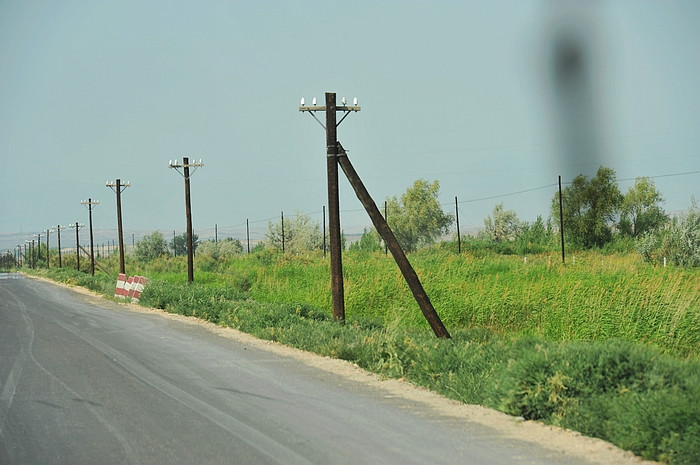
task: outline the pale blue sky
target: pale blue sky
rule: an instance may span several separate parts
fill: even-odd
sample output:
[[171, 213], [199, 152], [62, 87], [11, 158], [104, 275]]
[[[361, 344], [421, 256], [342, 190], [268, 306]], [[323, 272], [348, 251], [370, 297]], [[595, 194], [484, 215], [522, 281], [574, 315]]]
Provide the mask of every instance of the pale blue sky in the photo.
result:
[[[268, 219], [304, 211], [320, 222], [326, 195], [325, 131], [307, 114], [298, 111], [300, 97], [323, 99], [326, 91], [358, 100], [363, 110], [346, 118], [337, 134], [377, 203], [402, 192], [418, 178], [441, 181], [441, 201], [450, 213], [458, 196], [462, 230], [479, 227], [498, 201], [528, 222], [548, 213], [554, 186], [505, 197], [494, 197], [556, 184], [558, 173], [567, 181], [580, 172], [592, 175], [600, 164], [614, 168], [624, 192], [638, 176], [653, 176], [670, 212], [687, 209], [700, 181], [700, 1], [545, 2], [541, 1], [370, 2], [316, 1], [64, 1], [0, 0], [0, 250], [11, 248], [52, 225], [88, 221], [82, 199], [100, 199], [93, 216], [97, 242], [116, 239], [115, 195], [104, 183], [119, 178], [132, 184], [123, 194], [124, 226], [128, 238], [155, 230], [184, 232], [185, 226], [183, 178], [167, 167], [168, 160], [188, 156], [205, 161], [192, 178], [193, 224], [201, 239], [213, 238], [216, 223], [221, 237], [245, 238], [245, 221], [249, 218], [254, 237], [262, 237]], [[577, 51], [577, 90], [568, 95], [552, 72], [555, 44], [572, 39]], [[341, 178], [341, 226], [349, 234], [371, 225], [346, 181]], [[71, 246], [72, 234], [62, 239]]]

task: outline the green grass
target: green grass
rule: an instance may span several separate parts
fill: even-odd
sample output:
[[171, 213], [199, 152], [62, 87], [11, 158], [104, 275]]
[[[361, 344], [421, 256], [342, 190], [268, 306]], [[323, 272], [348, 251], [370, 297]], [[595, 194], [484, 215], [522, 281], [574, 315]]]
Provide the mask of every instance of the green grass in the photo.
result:
[[[512, 414], [572, 429], [604, 439], [644, 457], [673, 464], [700, 464], [700, 269], [656, 268], [630, 255], [578, 254], [563, 268], [556, 255], [521, 257], [486, 254], [457, 256], [444, 251], [428, 250], [411, 255], [411, 260], [437, 310], [454, 338], [440, 341], [434, 337], [391, 258], [380, 254], [346, 253], [344, 259], [347, 323], [342, 327], [330, 319], [329, 261], [317, 253], [301, 257], [252, 255], [221, 263], [208, 262], [196, 269], [194, 285], [186, 285], [185, 259], [160, 260], [143, 267], [128, 262], [129, 274], [143, 274], [152, 279], [142, 296], [142, 304], [204, 319], [319, 354], [353, 361], [362, 367], [388, 377], [401, 377], [460, 401], [484, 405]], [[52, 278], [113, 292], [115, 279], [51, 270]]]
[[[631, 256], [604, 255], [593, 253], [577, 256], [575, 262], [563, 267], [555, 255], [529, 256], [526, 264], [521, 257], [494, 255], [476, 258], [467, 254], [459, 256], [442, 251], [428, 250], [412, 255], [411, 260], [434, 306], [448, 328], [482, 328], [498, 333], [536, 336], [553, 341], [588, 341], [614, 338], [657, 346], [662, 352], [683, 358], [700, 356], [700, 271], [674, 268], [656, 268]], [[229, 286], [246, 291], [251, 299], [261, 302], [303, 303], [330, 312], [331, 307], [329, 265], [319, 254], [303, 257], [281, 257], [268, 261], [255, 256], [244, 257], [224, 265], [221, 273], [197, 272], [195, 282]], [[393, 260], [381, 254], [345, 253], [344, 258], [345, 305], [347, 321], [377, 321], [388, 326], [398, 319], [405, 328], [428, 328], [427, 324]], [[183, 282], [182, 273], [170, 273], [156, 277], [172, 282]]]

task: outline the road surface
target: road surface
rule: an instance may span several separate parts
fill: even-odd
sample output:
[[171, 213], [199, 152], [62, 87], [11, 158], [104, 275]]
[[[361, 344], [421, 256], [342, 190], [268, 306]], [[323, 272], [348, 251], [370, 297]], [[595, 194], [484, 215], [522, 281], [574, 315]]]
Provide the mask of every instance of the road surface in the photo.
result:
[[136, 311], [122, 305], [39, 280], [4, 274], [0, 281], [0, 464], [479, 464], [587, 464], [586, 460], [505, 436], [483, 424], [456, 419], [415, 401], [391, 395], [375, 386], [333, 374], [296, 359], [245, 342], [221, 336], [205, 326], [164, 317], [158, 312]]

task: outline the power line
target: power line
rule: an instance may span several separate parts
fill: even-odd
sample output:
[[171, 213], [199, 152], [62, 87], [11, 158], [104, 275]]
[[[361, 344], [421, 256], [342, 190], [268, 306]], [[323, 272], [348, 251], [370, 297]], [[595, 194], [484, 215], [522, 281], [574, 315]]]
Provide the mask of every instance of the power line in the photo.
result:
[[[557, 185], [556, 183], [551, 184], [534, 188], [513, 192], [480, 198], [474, 199], [463, 200], [458, 202], [459, 204], [466, 203], [482, 201], [487, 200], [521, 194], [553, 187]], [[451, 203], [446, 203], [440, 205], [451, 205]]]

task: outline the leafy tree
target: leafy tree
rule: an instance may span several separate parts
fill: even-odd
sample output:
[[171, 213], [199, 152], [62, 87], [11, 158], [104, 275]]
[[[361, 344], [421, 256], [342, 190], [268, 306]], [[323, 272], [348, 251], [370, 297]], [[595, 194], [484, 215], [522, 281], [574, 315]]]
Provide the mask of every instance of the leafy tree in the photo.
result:
[[[575, 247], [589, 248], [596, 247], [601, 247], [612, 240], [612, 224], [621, 205], [623, 197], [617, 185], [615, 173], [613, 169], [601, 166], [598, 170], [595, 177], [591, 179], [583, 175], [578, 175], [571, 184], [562, 190], [563, 217], [564, 229], [567, 242]], [[559, 222], [560, 215], [558, 193], [554, 194], [552, 201], [552, 216]]]
[[369, 230], [365, 228], [361, 237], [360, 240], [350, 245], [350, 250], [366, 251], [370, 252], [381, 251], [382, 249], [382, 242], [380, 237], [376, 230], [373, 228]]
[[550, 217], [545, 223], [539, 214], [534, 223], [522, 222], [519, 232], [516, 238], [517, 247], [516, 248], [517, 252], [521, 254], [530, 253], [541, 253], [552, 249], [557, 243]]
[[229, 258], [243, 253], [243, 247], [241, 243], [238, 239], [231, 238], [227, 238], [219, 242], [207, 241], [200, 244], [197, 248], [198, 257], [210, 257], [215, 260]]
[[[173, 250], [173, 254], [181, 256], [187, 254], [187, 233], [182, 234], [174, 237], [169, 243], [169, 247]], [[192, 240], [193, 238], [193, 249], [196, 253], [196, 251], [199, 245], [198, 235], [193, 233]]]
[[498, 203], [493, 210], [493, 218], [489, 215], [484, 221], [485, 228], [483, 234], [486, 239], [496, 242], [502, 242], [514, 240], [517, 236], [522, 227], [521, 223], [514, 210], [504, 210], [503, 203]]
[[640, 236], [649, 231], [657, 229], [665, 224], [668, 220], [667, 216], [660, 205], [664, 200], [661, 195], [656, 189], [652, 181], [646, 177], [642, 177], [635, 180], [634, 186], [630, 188], [624, 196], [620, 210], [621, 214], [619, 225], [618, 227], [621, 233], [635, 238]]
[[414, 182], [399, 199], [395, 196], [387, 200], [387, 221], [398, 241], [407, 252], [414, 251], [420, 247], [433, 244], [441, 235], [446, 234], [454, 220], [452, 215], [444, 213], [438, 201], [439, 189], [439, 182], [436, 180], [430, 183], [422, 178]]
[[[284, 227], [284, 244], [285, 252], [296, 253], [313, 250], [322, 249], [323, 245], [323, 235], [318, 222], [314, 222], [309, 215], [297, 210], [295, 217], [285, 218]], [[268, 222], [268, 230], [266, 233], [266, 247], [282, 250], [282, 221], [278, 222]]]
[[143, 260], [151, 260], [164, 255], [168, 256], [168, 246], [163, 234], [158, 231], [155, 231], [149, 235], [144, 236], [144, 238], [136, 244], [135, 254], [138, 259]]

